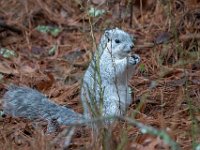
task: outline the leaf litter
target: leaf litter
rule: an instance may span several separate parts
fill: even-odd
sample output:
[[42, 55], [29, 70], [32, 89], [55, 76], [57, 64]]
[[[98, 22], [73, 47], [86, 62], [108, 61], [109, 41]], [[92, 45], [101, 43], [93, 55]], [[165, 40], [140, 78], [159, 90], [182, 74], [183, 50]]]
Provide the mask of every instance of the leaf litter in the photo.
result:
[[[141, 56], [142, 60], [133, 77], [130, 82], [133, 94], [134, 101], [126, 115], [130, 116], [137, 111], [135, 118], [142, 123], [166, 131], [174, 141], [178, 143], [182, 149], [188, 150], [194, 148], [199, 149], [200, 133], [200, 124], [199, 120], [200, 116], [199, 106], [200, 100], [200, 72], [199, 68], [200, 52], [200, 37], [199, 18], [200, 10], [198, 0], [191, 1], [175, 0], [170, 2], [153, 0], [148, 1], [142, 0], [136, 0], [134, 4], [129, 4], [124, 0], [120, 2], [116, 1], [93, 1], [93, 3], [88, 3], [78, 0], [74, 1], [54, 0], [56, 1], [46, 0], [24, 1], [10, 0], [5, 1], [0, 1], [1, 8], [0, 15], [0, 53], [0, 74], [1, 78], [0, 85], [0, 95], [3, 96], [9, 84], [25, 85], [37, 89], [59, 104], [66, 106], [73, 109], [78, 112], [83, 113], [79, 95], [81, 83], [81, 78], [91, 58], [91, 53], [93, 44], [90, 32], [90, 19], [92, 19], [93, 30], [97, 41], [105, 28], [120, 27], [132, 34], [136, 36], [136, 43], [135, 52]], [[0, 147], [3, 149], [63, 149], [64, 136], [58, 136], [68, 127], [61, 127], [60, 131], [53, 134], [46, 134], [46, 123], [42, 120], [35, 122], [22, 118], [14, 118], [2, 115], [1, 110], [0, 125]], [[150, 150], [163, 149], [171, 149], [160, 138], [147, 134], [141, 134], [137, 128], [129, 125], [125, 122], [120, 122], [115, 127], [111, 141], [113, 142], [116, 147], [124, 145], [122, 149], [146, 149]], [[75, 131], [68, 149], [102, 149], [99, 143], [94, 143], [89, 129], [84, 127], [78, 127]], [[128, 5], [133, 5], [134, 8], [132, 16]], [[132, 27], [130, 27], [130, 17], [132, 17]], [[92, 16], [87, 16], [89, 12]], [[55, 138], [58, 138], [54, 144]]]

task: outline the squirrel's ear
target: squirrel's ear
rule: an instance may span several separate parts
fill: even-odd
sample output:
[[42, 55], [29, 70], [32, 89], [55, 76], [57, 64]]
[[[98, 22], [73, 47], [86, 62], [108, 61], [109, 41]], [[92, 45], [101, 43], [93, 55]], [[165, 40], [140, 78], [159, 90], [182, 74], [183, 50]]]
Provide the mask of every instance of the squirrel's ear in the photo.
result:
[[109, 41], [110, 39], [110, 30], [105, 30], [105, 36]]

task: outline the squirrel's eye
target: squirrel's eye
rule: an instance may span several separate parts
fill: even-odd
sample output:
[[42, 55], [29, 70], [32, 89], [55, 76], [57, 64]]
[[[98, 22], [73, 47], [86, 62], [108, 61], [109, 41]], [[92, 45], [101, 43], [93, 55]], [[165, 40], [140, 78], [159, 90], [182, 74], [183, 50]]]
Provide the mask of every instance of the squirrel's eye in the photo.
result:
[[120, 43], [121, 41], [119, 39], [115, 39], [115, 43]]

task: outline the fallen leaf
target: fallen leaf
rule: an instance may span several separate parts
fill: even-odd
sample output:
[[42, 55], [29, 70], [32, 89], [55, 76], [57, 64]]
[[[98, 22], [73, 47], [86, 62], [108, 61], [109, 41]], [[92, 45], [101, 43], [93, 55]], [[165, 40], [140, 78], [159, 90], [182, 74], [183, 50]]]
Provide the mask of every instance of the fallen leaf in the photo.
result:
[[28, 74], [26, 73], [30, 74], [35, 72], [35, 69], [30, 67], [30, 66], [27, 65], [20, 68], [20, 73], [23, 74]]
[[40, 25], [36, 27], [36, 30], [42, 33], [49, 33], [53, 36], [55, 37], [59, 35], [59, 34], [62, 30], [56, 27], [47, 26], [43, 25]]
[[57, 45], [53, 45], [53, 47], [48, 51], [50, 52], [48, 52], [50, 56], [54, 55], [58, 48], [58, 46]]
[[168, 32], [164, 32], [160, 33], [156, 38], [155, 41], [156, 44], [160, 44], [168, 42], [172, 37], [172, 35]]
[[5, 48], [1, 48], [0, 51], [0, 56], [1, 54], [4, 58], [8, 58], [15, 57], [17, 56], [15, 52], [15, 51]]
[[88, 12], [89, 16], [94, 17], [98, 17], [104, 14], [106, 11], [102, 9], [97, 9], [93, 7], [90, 7], [90, 8]]
[[13, 69], [8, 65], [6, 64], [0, 63], [0, 72], [6, 74], [19, 74], [19, 72], [17, 70]]

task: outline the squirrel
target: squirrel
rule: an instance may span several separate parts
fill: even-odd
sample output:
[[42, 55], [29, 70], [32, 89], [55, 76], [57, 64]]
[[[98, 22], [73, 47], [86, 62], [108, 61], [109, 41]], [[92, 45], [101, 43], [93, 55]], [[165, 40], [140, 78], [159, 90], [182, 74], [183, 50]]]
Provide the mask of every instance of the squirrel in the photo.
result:
[[124, 31], [118, 28], [106, 30], [100, 40], [100, 44], [95, 52], [92, 60], [83, 78], [83, 82], [81, 90], [81, 98], [84, 110], [84, 114], [85, 118], [88, 118], [102, 116], [122, 115], [126, 112], [126, 108], [132, 103], [131, 92], [130, 88], [128, 86], [128, 81], [132, 76], [134, 72], [135, 67], [140, 61], [140, 57], [136, 54], [131, 55], [131, 51], [134, 46], [134, 39], [131, 35]]
[[53, 120], [55, 120], [60, 125], [68, 125], [78, 123], [86, 122], [94, 117], [98, 117], [98, 111], [100, 115], [105, 117], [111, 115], [123, 115], [126, 109], [132, 102], [130, 91], [128, 87], [128, 80], [133, 74], [135, 66], [140, 62], [140, 57], [134, 53], [131, 57], [131, 51], [134, 46], [133, 39], [130, 34], [120, 29], [116, 28], [112, 29], [106, 30], [100, 40], [100, 44], [95, 52], [87, 70], [84, 75], [83, 80], [81, 91], [81, 99], [84, 110], [84, 114], [83, 115], [76, 112], [71, 109], [59, 105], [53, 102], [44, 95], [36, 90], [32, 89], [28, 87], [21, 87], [14, 85], [10, 86], [6, 92], [3, 97], [3, 109], [4, 113], [10, 115], [14, 117], [22, 117], [27, 118], [32, 120], [37, 119], [45, 119], [48, 123], [48, 128], [49, 132], [54, 131]]

